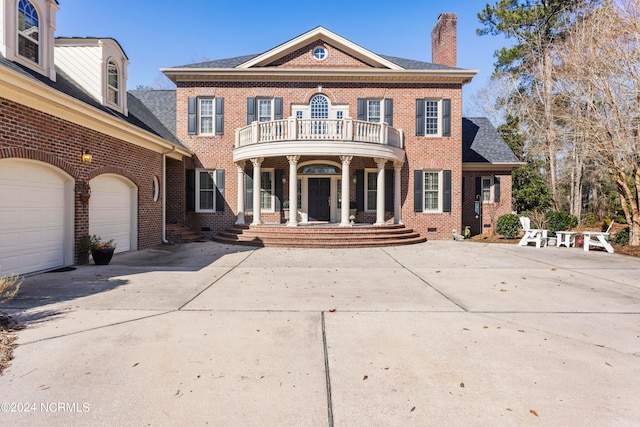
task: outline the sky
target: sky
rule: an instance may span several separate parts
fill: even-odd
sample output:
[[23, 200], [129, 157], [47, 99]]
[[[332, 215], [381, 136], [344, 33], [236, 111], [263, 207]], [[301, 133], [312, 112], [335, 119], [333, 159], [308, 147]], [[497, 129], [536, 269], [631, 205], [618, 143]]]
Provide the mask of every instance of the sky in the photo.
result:
[[463, 88], [463, 110], [466, 115], [475, 115], [468, 101], [480, 89], [485, 86], [494, 68], [494, 52], [510, 42], [501, 37], [476, 35], [476, 29], [481, 27], [477, 15], [489, 0], [416, 0], [395, 1], [326, 0], [317, 2], [289, 1], [226, 0], [154, 1], [126, 0], [59, 0], [56, 37], [87, 37], [114, 38], [120, 43], [129, 60], [127, 89], [134, 89], [138, 86], [153, 86], [164, 79], [159, 69], [206, 61], [260, 53], [267, 51], [320, 25], [374, 53], [422, 61], [431, 62], [431, 42], [430, 33], [440, 13], [451, 12], [458, 14], [458, 67], [479, 71], [474, 80]]

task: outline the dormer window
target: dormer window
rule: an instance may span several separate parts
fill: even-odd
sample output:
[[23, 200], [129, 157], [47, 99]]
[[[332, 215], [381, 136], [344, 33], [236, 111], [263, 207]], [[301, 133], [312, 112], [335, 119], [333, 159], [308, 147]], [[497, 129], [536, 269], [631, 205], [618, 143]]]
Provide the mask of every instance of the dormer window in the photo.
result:
[[19, 55], [37, 64], [40, 64], [40, 31], [38, 14], [36, 9], [30, 1], [26, 0], [20, 0], [18, 7], [18, 51]]
[[113, 60], [109, 60], [107, 67], [107, 98], [109, 102], [115, 105], [119, 105], [119, 75], [118, 68], [116, 64]]

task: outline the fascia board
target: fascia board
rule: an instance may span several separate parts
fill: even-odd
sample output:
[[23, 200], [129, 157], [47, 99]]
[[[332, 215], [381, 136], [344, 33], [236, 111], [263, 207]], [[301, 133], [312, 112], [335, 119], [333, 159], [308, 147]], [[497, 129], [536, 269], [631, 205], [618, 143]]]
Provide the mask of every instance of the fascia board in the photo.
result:
[[117, 117], [96, 109], [68, 95], [51, 88], [42, 83], [26, 77], [19, 75], [4, 67], [0, 67], [0, 96], [4, 98], [48, 114], [144, 148], [166, 155], [180, 161], [184, 156], [191, 157], [191, 152], [151, 133], [135, 126]]
[[239, 69], [244, 69], [263, 66], [302, 47], [319, 39], [321, 39], [335, 46], [373, 66], [384, 67], [393, 70], [402, 70], [403, 68], [356, 44], [322, 27], [318, 27], [312, 30], [278, 46], [236, 67]]
[[511, 171], [526, 164], [526, 162], [462, 162], [462, 171]]

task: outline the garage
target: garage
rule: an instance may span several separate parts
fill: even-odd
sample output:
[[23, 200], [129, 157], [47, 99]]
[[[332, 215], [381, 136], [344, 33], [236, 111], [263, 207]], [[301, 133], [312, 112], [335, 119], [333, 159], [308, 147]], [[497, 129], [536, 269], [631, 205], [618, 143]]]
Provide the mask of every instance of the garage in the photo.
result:
[[15, 273], [24, 274], [61, 267], [73, 264], [73, 178], [63, 171], [43, 162], [20, 159], [0, 159], [0, 275]]
[[137, 188], [134, 183], [122, 176], [113, 174], [102, 174], [90, 181], [91, 193], [89, 204], [89, 234], [101, 236], [105, 240], [115, 239], [117, 253], [137, 249]]

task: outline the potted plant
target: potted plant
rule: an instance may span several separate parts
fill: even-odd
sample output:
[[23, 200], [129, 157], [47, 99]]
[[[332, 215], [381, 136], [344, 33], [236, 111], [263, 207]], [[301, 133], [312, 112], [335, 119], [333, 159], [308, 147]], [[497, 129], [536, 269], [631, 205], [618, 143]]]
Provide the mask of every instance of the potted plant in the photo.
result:
[[96, 265], [108, 265], [112, 258], [116, 245], [113, 239], [107, 241], [103, 241], [101, 237], [96, 235], [89, 236], [90, 244], [90, 248], [93, 260]]
[[290, 218], [290, 202], [287, 200], [285, 200], [282, 205], [283, 206], [284, 218], [284, 219], [288, 221]]

